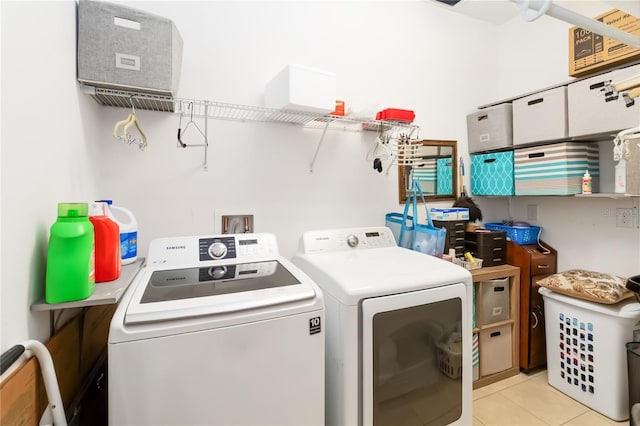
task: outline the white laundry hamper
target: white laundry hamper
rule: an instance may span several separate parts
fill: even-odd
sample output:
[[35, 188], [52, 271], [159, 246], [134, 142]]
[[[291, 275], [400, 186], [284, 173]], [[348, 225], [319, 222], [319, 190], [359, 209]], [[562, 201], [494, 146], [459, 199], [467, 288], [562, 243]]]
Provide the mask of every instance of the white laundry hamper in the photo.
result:
[[548, 381], [550, 385], [588, 407], [616, 421], [624, 421], [629, 417], [628, 402], [628, 379], [627, 372], [626, 343], [640, 338], [640, 305], [632, 298], [614, 305], [608, 305], [590, 302], [559, 294], [545, 288], [540, 288], [539, 292], [544, 300]]

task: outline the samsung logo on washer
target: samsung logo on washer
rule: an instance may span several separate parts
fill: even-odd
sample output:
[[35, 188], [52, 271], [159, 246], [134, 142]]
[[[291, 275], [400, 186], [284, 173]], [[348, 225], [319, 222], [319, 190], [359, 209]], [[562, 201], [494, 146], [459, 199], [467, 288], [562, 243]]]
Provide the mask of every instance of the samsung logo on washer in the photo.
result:
[[168, 250], [182, 250], [186, 249], [186, 246], [184, 245], [174, 245], [170, 246], [166, 246], [165, 249]]

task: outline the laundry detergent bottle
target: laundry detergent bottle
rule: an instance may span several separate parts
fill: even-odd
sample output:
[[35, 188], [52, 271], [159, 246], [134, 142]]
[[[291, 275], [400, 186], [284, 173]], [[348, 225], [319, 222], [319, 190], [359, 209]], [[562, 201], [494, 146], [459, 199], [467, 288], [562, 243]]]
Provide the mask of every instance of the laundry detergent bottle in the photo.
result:
[[95, 279], [96, 283], [113, 281], [119, 278], [121, 271], [120, 236], [120, 229], [118, 224], [107, 216], [107, 204], [103, 202], [94, 202], [89, 205], [89, 219], [93, 225], [95, 238]]
[[58, 203], [58, 218], [51, 228], [47, 254], [45, 299], [47, 303], [59, 303], [86, 299], [92, 294], [95, 286], [94, 251], [94, 228], [88, 217], [88, 203]]
[[120, 248], [122, 265], [131, 264], [137, 260], [137, 242], [138, 226], [134, 215], [126, 208], [114, 205], [111, 199], [98, 200], [98, 201], [107, 203], [107, 216], [119, 225], [120, 231]]

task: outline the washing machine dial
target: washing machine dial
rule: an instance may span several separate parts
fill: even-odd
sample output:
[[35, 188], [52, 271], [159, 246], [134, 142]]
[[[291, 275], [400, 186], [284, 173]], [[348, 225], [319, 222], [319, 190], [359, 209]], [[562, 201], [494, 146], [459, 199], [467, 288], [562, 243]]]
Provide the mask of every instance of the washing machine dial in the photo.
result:
[[209, 250], [208, 251], [210, 256], [215, 259], [219, 259], [224, 257], [227, 253], [227, 248], [225, 244], [221, 242], [215, 242], [209, 246]]
[[208, 270], [208, 274], [215, 280], [217, 280], [221, 279], [226, 275], [227, 271], [227, 267], [225, 266], [218, 266], [216, 267], [212, 267]]
[[351, 234], [347, 236], [347, 243], [349, 247], [355, 247], [359, 244], [359, 240], [356, 235]]

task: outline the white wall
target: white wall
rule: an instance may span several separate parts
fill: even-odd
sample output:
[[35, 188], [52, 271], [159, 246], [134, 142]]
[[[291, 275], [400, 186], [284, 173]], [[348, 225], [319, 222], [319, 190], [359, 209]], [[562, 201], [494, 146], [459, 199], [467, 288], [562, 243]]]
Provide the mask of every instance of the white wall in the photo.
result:
[[[149, 148], [143, 152], [112, 139], [113, 123], [126, 117], [127, 110], [99, 106], [79, 91], [75, 76], [75, 2], [2, 2], [2, 194], [1, 351], [26, 338], [45, 340], [48, 336], [48, 314], [28, 311], [31, 303], [43, 298], [48, 229], [55, 220], [57, 202], [111, 198], [135, 212], [140, 229], [140, 254], [145, 256], [149, 240], [162, 236], [214, 233], [214, 211], [235, 208], [250, 209], [256, 216], [257, 230], [276, 233], [283, 255], [292, 256], [301, 233], [307, 229], [383, 224], [384, 213], [398, 209], [396, 169], [379, 175], [365, 159], [375, 140], [373, 132], [328, 131], [312, 173], [308, 168], [322, 131], [285, 125], [210, 121], [209, 172], [202, 171], [202, 149], [178, 150], [175, 138], [179, 115], [138, 110], [138, 116], [149, 139]], [[180, 97], [261, 106], [264, 84], [288, 63], [299, 63], [337, 72], [339, 97], [349, 102], [372, 102], [376, 106], [415, 109], [421, 138], [460, 140], [462, 154], [466, 154], [466, 114], [499, 89], [494, 77], [498, 60], [497, 27], [417, 1], [360, 2], [274, 2], [215, 1], [209, 2], [145, 1], [125, 4], [173, 19], [182, 34], [184, 49]]]
[[[2, 234], [0, 286], [1, 351], [26, 338], [45, 340], [48, 336], [48, 314], [29, 312], [29, 305], [43, 297], [48, 229], [55, 220], [57, 202], [111, 198], [134, 211], [140, 226], [140, 254], [144, 256], [150, 239], [162, 236], [213, 233], [215, 211], [235, 208], [250, 209], [256, 216], [257, 230], [276, 233], [284, 256], [291, 256], [304, 229], [383, 224], [384, 213], [397, 208], [397, 172], [378, 174], [365, 159], [375, 134], [329, 130], [312, 173], [307, 170], [322, 131], [295, 126], [210, 120], [209, 172], [202, 171], [202, 149], [176, 149], [177, 114], [137, 111], [150, 143], [145, 152], [122, 144], [111, 137], [114, 122], [125, 117], [127, 110], [99, 106], [79, 91], [75, 76], [75, 2], [0, 2], [2, 31], [2, 139], [1, 152]], [[216, 1], [206, 2], [148, 1], [125, 3], [175, 20], [185, 44], [179, 97], [261, 106], [263, 85], [287, 63], [300, 63], [337, 72], [339, 97], [351, 102], [372, 101], [376, 106], [414, 109], [422, 138], [459, 140], [461, 154], [467, 158], [465, 115], [479, 105], [566, 81], [566, 26], [544, 18], [528, 25], [515, 20], [498, 27], [418, 1], [274, 2]], [[611, 213], [616, 206], [639, 205], [637, 200], [528, 197], [480, 199], [486, 219], [525, 218], [526, 204], [537, 203], [544, 239], [560, 250], [559, 268], [582, 266], [625, 275], [638, 274], [640, 231], [615, 229]]]
[[[541, 238], [558, 250], [558, 269], [584, 268], [627, 276], [640, 274], [640, 229], [616, 228], [616, 207], [636, 207], [637, 214], [640, 200], [636, 198], [617, 199], [607, 198], [545, 197], [514, 197], [501, 200], [507, 203], [507, 211], [486, 215], [487, 221], [506, 219], [527, 220], [527, 205], [538, 205], [538, 219], [530, 222], [543, 228]], [[568, 73], [568, 30], [572, 25], [544, 15], [539, 20], [529, 23], [517, 17], [501, 26], [499, 39], [500, 63], [498, 73], [499, 87], [495, 98], [485, 99], [487, 103], [520, 95], [572, 80]], [[613, 170], [612, 141], [600, 141], [601, 165], [604, 189], [613, 192]], [[596, 16], [611, 9], [611, 5], [589, 1], [569, 1], [558, 3], [585, 16]], [[485, 199], [478, 200], [483, 209], [498, 199]]]
[[[79, 92], [75, 80], [75, 4], [71, 2], [3, 2], [1, 4], [2, 98], [1, 163], [2, 209], [2, 265], [0, 286], [2, 351], [27, 337], [41, 339], [48, 337], [48, 313], [30, 313], [29, 304], [44, 297], [44, 282], [48, 229], [56, 218], [58, 201], [91, 200], [98, 194], [95, 168], [99, 153], [95, 143], [95, 129], [99, 117], [96, 109]], [[81, 109], [93, 109], [94, 113], [81, 117]]]

